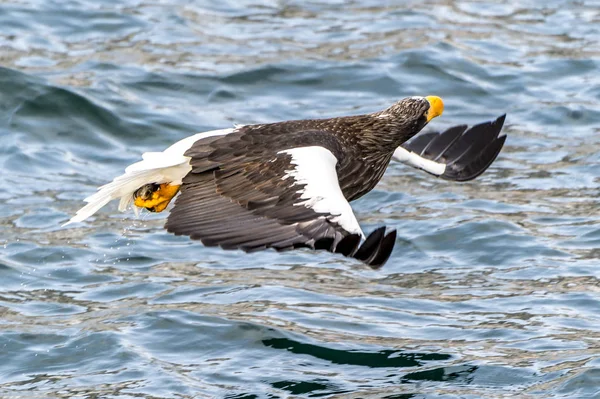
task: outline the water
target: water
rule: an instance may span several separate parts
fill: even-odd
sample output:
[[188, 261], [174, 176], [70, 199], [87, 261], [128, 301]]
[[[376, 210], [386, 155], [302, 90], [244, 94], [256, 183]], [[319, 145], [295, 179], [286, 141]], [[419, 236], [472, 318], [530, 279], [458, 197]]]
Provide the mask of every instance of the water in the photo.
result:
[[[470, 1], [345, 2], [295, 1], [46, 1], [24, 0], [0, 4], [0, 359], [0, 398], [274, 398], [297, 397], [372, 398], [585, 398], [600, 397], [600, 215], [597, 207], [600, 182], [600, 5], [598, 1], [515, 1], [505, 4]], [[381, 271], [372, 271], [354, 261], [310, 252], [240, 254], [206, 247], [162, 231], [163, 215], [118, 214], [115, 203], [75, 229], [59, 227], [82, 205], [82, 199], [138, 159], [142, 151], [159, 150], [195, 132], [248, 123], [354, 114], [382, 109], [403, 96], [433, 94], [446, 99], [446, 112], [432, 124], [435, 128], [485, 121], [507, 112], [507, 145], [490, 170], [472, 183], [460, 184], [441, 181], [401, 165], [392, 165], [378, 188], [353, 205], [366, 232], [382, 224], [398, 227], [399, 237], [392, 258]]]

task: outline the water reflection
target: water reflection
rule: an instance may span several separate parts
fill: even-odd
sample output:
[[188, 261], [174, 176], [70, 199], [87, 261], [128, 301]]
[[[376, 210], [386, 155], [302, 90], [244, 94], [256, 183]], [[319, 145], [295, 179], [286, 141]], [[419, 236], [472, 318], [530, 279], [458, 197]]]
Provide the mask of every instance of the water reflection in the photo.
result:
[[383, 350], [371, 352], [367, 352], [350, 350], [339, 350], [316, 345], [298, 342], [284, 338], [263, 340], [264, 345], [277, 349], [284, 349], [295, 354], [309, 355], [336, 364], [363, 366], [374, 368], [395, 367], [414, 367], [421, 366], [428, 361], [439, 361], [448, 360], [452, 357], [446, 354], [436, 353], [413, 353], [394, 350]]
[[[343, 2], [203, 1], [42, 2], [24, 0], [0, 5], [0, 268], [0, 397], [110, 397], [177, 398], [208, 397], [250, 398], [317, 397], [456, 398], [508, 396], [548, 397], [598, 397], [599, 277], [600, 102], [598, 8], [592, 1], [564, 2], [407, 1], [382, 5], [380, 1]], [[507, 111], [507, 145], [491, 169], [472, 184], [451, 184], [393, 164], [376, 190], [353, 205], [365, 229], [385, 223], [400, 231], [396, 250], [385, 269], [374, 273], [346, 260], [303, 252], [280, 254], [268, 252], [249, 256], [207, 247], [164, 233], [162, 215], [120, 215], [111, 207], [77, 229], [59, 227], [81, 204], [81, 200], [145, 152], [158, 150], [196, 131], [252, 123], [358, 113], [383, 108], [403, 96], [437, 94], [447, 100], [446, 115], [430, 127], [479, 122]]]

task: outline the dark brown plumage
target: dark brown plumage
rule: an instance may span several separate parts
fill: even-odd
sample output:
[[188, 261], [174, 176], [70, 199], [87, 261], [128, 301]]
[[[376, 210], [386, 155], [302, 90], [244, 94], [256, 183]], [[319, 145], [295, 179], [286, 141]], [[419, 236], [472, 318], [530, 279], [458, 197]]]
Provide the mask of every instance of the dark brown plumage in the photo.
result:
[[[382, 265], [390, 255], [396, 232], [386, 234], [380, 229], [370, 235], [362, 246], [358, 247], [360, 235], [351, 233], [335, 221], [335, 215], [320, 213], [308, 206], [300, 206], [303, 186], [285, 177], [294, 167], [291, 156], [281, 152], [301, 147], [318, 146], [330, 151], [337, 161], [335, 170], [341, 191], [347, 201], [355, 200], [373, 189], [383, 175], [396, 148], [419, 132], [428, 121], [429, 102], [423, 98], [408, 98], [383, 111], [372, 114], [317, 120], [302, 120], [241, 127], [231, 134], [198, 140], [184, 155], [191, 157], [192, 170], [183, 180], [182, 191], [165, 225], [168, 231], [201, 240], [205, 245], [218, 245], [226, 249], [238, 248], [247, 251], [271, 248], [282, 250], [304, 247], [327, 250], [355, 257], [374, 267]], [[345, 238], [354, 234], [359, 240]]]
[[251, 252], [271, 248], [280, 251], [301, 248], [322, 249], [357, 259], [375, 268], [383, 265], [392, 253], [397, 233], [380, 226], [365, 237], [348, 202], [359, 198], [374, 188], [383, 175], [391, 158], [450, 180], [462, 181], [471, 179], [484, 171], [496, 157], [504, 142], [505, 136], [499, 137], [504, 119], [478, 125], [466, 131], [466, 126], [458, 126], [439, 134], [426, 134], [406, 143], [432, 119], [442, 113], [443, 103], [438, 96], [407, 98], [382, 111], [370, 114], [317, 120], [304, 120], [245, 126], [199, 133], [179, 141], [162, 152], [145, 153], [142, 161], [129, 166], [124, 173], [99, 189], [67, 224], [83, 221], [113, 199], [120, 199], [119, 210], [125, 210], [129, 204], [161, 213], [180, 191], [166, 223], [168, 231], [200, 240], [206, 245]]
[[402, 145], [406, 150], [411, 151], [426, 159], [445, 164], [446, 166], [444, 173], [439, 177], [453, 181], [468, 181], [476, 178], [488, 168], [500, 153], [506, 139], [506, 135], [500, 136], [506, 115], [502, 115], [493, 121], [481, 123], [468, 129], [466, 124], [455, 126], [441, 133], [432, 132], [419, 135], [412, 140]]

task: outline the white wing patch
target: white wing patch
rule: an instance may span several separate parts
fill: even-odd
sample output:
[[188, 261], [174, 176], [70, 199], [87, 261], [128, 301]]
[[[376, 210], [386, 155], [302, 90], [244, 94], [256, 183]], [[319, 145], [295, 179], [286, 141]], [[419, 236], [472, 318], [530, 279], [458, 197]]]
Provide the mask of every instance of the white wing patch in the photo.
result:
[[180, 185], [183, 179], [190, 171], [189, 157], [183, 155], [198, 140], [209, 137], [226, 135], [234, 132], [236, 128], [229, 128], [199, 133], [178, 141], [162, 152], [147, 152], [142, 155], [142, 160], [127, 167], [124, 174], [117, 177], [111, 182], [98, 188], [97, 192], [85, 199], [88, 204], [82, 208], [63, 226], [87, 219], [112, 200], [120, 198], [119, 211], [125, 211], [132, 202], [135, 191], [146, 184], [155, 183], [159, 184], [168, 183], [175, 185]]
[[415, 153], [407, 150], [402, 147], [398, 147], [393, 154], [393, 158], [398, 161], [423, 170], [432, 174], [439, 176], [445, 172], [446, 166], [445, 164], [436, 162], [422, 157]]
[[344, 196], [340, 188], [336, 171], [337, 158], [328, 150], [319, 146], [308, 146], [278, 152], [292, 155], [291, 163], [296, 166], [288, 172], [284, 178], [293, 177], [297, 184], [301, 184], [305, 186], [300, 192], [302, 201], [294, 205], [308, 207], [320, 213], [327, 213], [333, 216], [331, 220], [350, 233], [364, 235], [358, 223], [350, 205]]

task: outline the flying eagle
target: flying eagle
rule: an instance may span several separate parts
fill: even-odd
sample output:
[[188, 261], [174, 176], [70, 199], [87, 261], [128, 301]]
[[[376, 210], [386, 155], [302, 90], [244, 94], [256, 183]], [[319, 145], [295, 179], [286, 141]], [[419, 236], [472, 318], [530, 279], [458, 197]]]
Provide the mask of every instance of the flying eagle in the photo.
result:
[[279, 251], [301, 248], [321, 249], [355, 258], [374, 268], [381, 267], [389, 257], [395, 244], [396, 232], [380, 226], [365, 237], [349, 203], [372, 190], [380, 180], [392, 158], [448, 180], [465, 181], [476, 177], [488, 168], [503, 146], [506, 136], [499, 136], [506, 116], [471, 127], [455, 126], [441, 133], [426, 133], [409, 140], [434, 118], [442, 114], [444, 105], [440, 97], [430, 96], [404, 98], [385, 110], [369, 114], [325, 119], [287, 121], [267, 124], [247, 125], [195, 134], [174, 144], [162, 152], [149, 152], [142, 155], [143, 160], [128, 166], [124, 174], [98, 189], [96, 193], [85, 199], [87, 204], [64, 225], [85, 220], [113, 199], [120, 199], [119, 210], [124, 211], [131, 205], [154, 212], [162, 212], [179, 192], [164, 227], [171, 233], [190, 236], [206, 245], [249, 252], [272, 248]]

